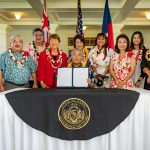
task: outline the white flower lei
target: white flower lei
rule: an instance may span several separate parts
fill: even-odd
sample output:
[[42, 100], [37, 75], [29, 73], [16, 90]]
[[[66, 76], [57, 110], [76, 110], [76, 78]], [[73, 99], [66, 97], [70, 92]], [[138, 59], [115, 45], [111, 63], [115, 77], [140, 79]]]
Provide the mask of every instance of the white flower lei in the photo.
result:
[[48, 59], [51, 65], [54, 69], [59, 68], [62, 64], [62, 51], [58, 51], [61, 53], [59, 53], [59, 57], [57, 61], [54, 61], [53, 57], [51, 55], [49, 50], [47, 48], [46, 50], [46, 54], [48, 57]]
[[[12, 51], [12, 49], [8, 49], [9, 54], [10, 58], [11, 59], [15, 62], [17, 66], [23, 66], [25, 61], [26, 63], [28, 60], [29, 53], [25, 51], [22, 51], [22, 55], [23, 59], [21, 60], [16, 59], [13, 54]], [[28, 54], [27, 55], [27, 53], [28, 53]]]

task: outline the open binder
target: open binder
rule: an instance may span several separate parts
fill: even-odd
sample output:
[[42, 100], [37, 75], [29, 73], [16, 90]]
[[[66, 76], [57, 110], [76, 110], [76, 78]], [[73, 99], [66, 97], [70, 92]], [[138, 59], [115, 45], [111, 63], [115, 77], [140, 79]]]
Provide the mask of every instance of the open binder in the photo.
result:
[[57, 77], [57, 87], [88, 87], [87, 78], [88, 80], [89, 73], [89, 69], [87, 68], [80, 67], [76, 68], [58, 68]]

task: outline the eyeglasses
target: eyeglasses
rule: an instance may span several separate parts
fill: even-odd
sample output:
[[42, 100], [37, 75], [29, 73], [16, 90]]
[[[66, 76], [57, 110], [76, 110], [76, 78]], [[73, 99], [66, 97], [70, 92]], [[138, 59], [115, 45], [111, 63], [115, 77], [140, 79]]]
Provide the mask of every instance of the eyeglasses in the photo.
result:
[[21, 40], [13, 40], [12, 43], [21, 43], [22, 45], [23, 41]]

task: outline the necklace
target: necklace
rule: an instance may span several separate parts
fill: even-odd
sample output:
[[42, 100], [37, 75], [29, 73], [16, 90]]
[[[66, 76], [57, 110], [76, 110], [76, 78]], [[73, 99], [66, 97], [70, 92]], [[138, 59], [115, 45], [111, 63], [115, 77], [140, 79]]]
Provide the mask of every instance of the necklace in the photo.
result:
[[88, 60], [88, 54], [89, 52], [87, 48], [83, 48], [84, 58], [85, 62], [89, 61]]
[[24, 64], [24, 63], [28, 61], [29, 53], [27, 51], [23, 51], [22, 49], [22, 60], [19, 60], [15, 58], [12, 52], [12, 49], [8, 49], [9, 55], [11, 60], [13, 60], [17, 66], [23, 66]]
[[[142, 49], [134, 49], [136, 50], [137, 50], [137, 53], [132, 52], [137, 56], [135, 57], [136, 61], [139, 60], [141, 61], [142, 60], [141, 56], [142, 58]], [[133, 51], [135, 50], [133, 49], [132, 49], [130, 50]]]
[[46, 49], [46, 52], [47, 58], [53, 68], [55, 69], [59, 68], [62, 64], [62, 51], [60, 50], [58, 50], [58, 55], [60, 56], [55, 59], [57, 60], [54, 60], [52, 54], [51, 53], [51, 49]]
[[33, 49], [34, 47], [34, 51], [38, 57], [40, 54], [36, 46], [34, 41], [32, 41]]
[[40, 51], [37, 47], [34, 41], [32, 41], [32, 46], [33, 44], [34, 51], [37, 56], [40, 56]]

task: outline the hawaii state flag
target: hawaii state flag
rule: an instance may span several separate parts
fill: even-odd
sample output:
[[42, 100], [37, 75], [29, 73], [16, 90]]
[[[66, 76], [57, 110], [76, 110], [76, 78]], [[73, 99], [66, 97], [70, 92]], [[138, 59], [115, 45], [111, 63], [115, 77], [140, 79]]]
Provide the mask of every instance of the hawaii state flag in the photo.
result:
[[103, 19], [102, 32], [107, 34], [108, 38], [108, 48], [110, 48], [114, 49], [114, 45], [113, 30], [111, 18], [109, 7], [108, 2], [108, 0], [106, 0], [105, 6]]
[[42, 19], [42, 28], [44, 35], [45, 46], [46, 45], [48, 45], [49, 41], [49, 28], [50, 30], [49, 25], [49, 20], [47, 14], [45, 4], [43, 8]]

